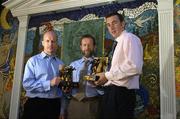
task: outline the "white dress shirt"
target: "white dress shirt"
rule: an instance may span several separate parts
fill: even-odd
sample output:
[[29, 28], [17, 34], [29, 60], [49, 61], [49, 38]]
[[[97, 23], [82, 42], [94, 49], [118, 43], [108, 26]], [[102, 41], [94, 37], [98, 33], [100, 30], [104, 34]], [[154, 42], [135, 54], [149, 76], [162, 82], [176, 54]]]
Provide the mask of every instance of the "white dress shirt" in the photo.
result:
[[108, 81], [105, 85], [105, 86], [112, 85], [112, 84], [118, 86], [126, 87], [129, 89], [139, 89], [139, 75], [140, 75], [142, 71], [143, 61], [143, 48], [140, 40], [138, 37], [131, 33], [129, 33], [124, 30], [121, 34], [120, 36], [115, 39], [117, 41], [117, 45], [114, 52], [111, 64], [111, 67], [109, 71], [105, 73], [105, 75], [108, 80]]

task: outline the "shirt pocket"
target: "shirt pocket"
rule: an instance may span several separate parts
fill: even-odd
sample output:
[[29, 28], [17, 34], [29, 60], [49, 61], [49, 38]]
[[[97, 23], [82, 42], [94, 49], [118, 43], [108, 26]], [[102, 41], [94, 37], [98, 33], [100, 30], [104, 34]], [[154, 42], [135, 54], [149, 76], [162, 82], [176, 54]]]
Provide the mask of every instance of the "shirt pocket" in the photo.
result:
[[48, 69], [46, 65], [42, 63], [39, 63], [34, 67], [35, 71], [35, 75], [36, 79], [43, 79], [41, 78], [46, 79], [45, 77], [47, 77], [49, 72], [48, 73]]

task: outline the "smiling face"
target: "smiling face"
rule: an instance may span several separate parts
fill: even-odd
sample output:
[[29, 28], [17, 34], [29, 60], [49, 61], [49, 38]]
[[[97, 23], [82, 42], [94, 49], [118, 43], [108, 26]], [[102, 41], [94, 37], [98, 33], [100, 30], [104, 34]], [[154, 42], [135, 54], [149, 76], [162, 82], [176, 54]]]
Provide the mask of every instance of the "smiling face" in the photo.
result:
[[49, 55], [54, 55], [56, 51], [57, 47], [57, 44], [56, 35], [53, 31], [49, 31], [44, 34], [42, 44], [44, 48], [44, 52]]
[[93, 39], [89, 37], [86, 37], [81, 40], [81, 45], [80, 46], [83, 56], [85, 56], [87, 58], [92, 56], [95, 50], [95, 44], [93, 43]]
[[119, 36], [124, 29], [125, 24], [124, 21], [120, 21], [120, 20], [117, 15], [114, 15], [106, 18], [106, 23], [108, 30], [113, 37], [116, 38]]

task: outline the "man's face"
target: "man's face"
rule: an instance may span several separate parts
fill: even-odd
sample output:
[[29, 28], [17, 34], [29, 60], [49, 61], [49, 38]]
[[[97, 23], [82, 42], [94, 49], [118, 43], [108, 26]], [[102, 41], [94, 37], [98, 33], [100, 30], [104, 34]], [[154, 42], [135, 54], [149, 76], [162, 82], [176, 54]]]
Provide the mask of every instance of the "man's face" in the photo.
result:
[[44, 48], [44, 52], [49, 55], [54, 55], [56, 51], [57, 47], [57, 43], [55, 33], [51, 31], [49, 32], [48, 32], [44, 34], [42, 44]]
[[87, 57], [87, 58], [92, 56], [94, 52], [95, 48], [94, 43], [93, 45], [93, 40], [90, 38], [83, 38], [81, 42], [81, 43], [80, 47], [83, 54], [83, 56]]
[[117, 38], [121, 33], [124, 29], [124, 22], [121, 22], [118, 17], [119, 16], [113, 15], [115, 16], [111, 16], [107, 18], [106, 19], [106, 24], [109, 31], [111, 35], [115, 38]]

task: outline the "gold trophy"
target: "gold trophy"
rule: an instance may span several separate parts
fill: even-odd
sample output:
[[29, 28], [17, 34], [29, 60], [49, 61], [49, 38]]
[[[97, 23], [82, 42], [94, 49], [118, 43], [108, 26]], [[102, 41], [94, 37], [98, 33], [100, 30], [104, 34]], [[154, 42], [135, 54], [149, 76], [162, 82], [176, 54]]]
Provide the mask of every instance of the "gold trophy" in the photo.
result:
[[105, 72], [107, 68], [108, 62], [108, 57], [95, 57], [93, 61], [91, 69], [92, 71], [93, 72], [89, 75], [84, 76], [84, 80], [91, 81], [96, 81], [100, 78], [99, 77], [95, 75], [98, 73]]
[[60, 73], [60, 77], [61, 81], [59, 85], [60, 88], [64, 90], [64, 89], [68, 90], [66, 89], [70, 89], [74, 87], [78, 87], [78, 84], [74, 83], [73, 84], [72, 78], [72, 74], [73, 70], [74, 70], [76, 69], [71, 66], [61, 66], [59, 69]]

